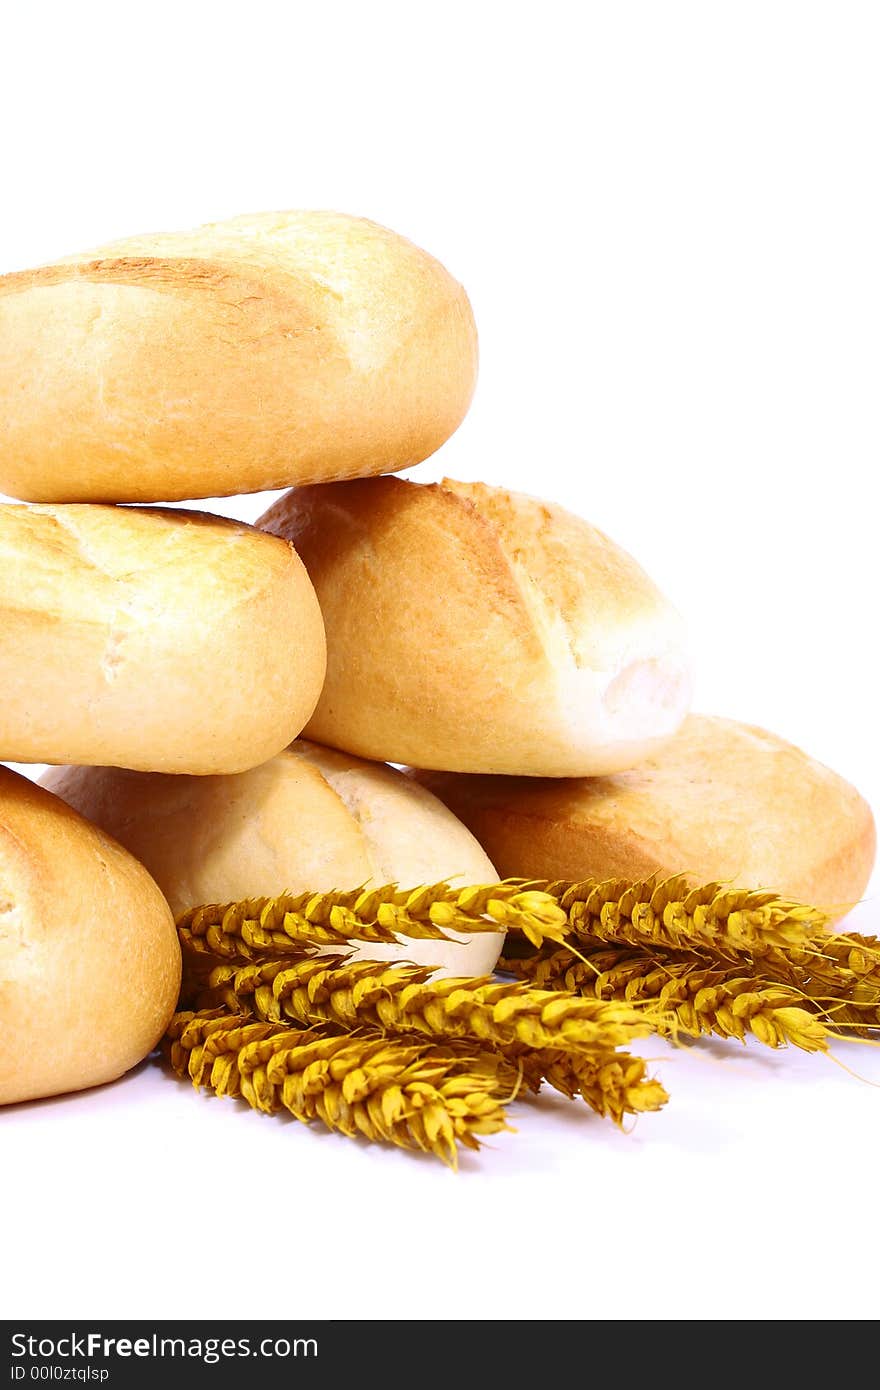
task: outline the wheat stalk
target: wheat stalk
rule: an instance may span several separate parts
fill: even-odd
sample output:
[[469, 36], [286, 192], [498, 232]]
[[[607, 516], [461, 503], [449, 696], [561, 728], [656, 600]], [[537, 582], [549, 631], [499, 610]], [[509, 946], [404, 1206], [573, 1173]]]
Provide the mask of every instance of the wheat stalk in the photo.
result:
[[[288, 958], [244, 963], [219, 963], [204, 980], [195, 1001], [199, 1009], [223, 1009], [252, 1015], [274, 1023], [288, 1017], [305, 1026], [317, 1015], [345, 1029], [362, 1020], [393, 1033], [409, 1031], [409, 1026], [370, 1013], [371, 996], [387, 991], [387, 964], [358, 961], [351, 969], [343, 958], [325, 957], [306, 968], [292, 967]], [[661, 1084], [648, 1076], [644, 1061], [609, 1045], [607, 1027], [604, 1037], [596, 1039], [588, 1052], [569, 1052], [554, 1048], [538, 1049], [520, 1040], [504, 1042], [497, 1033], [480, 1041], [520, 1068], [526, 1084], [537, 1092], [544, 1081], [570, 1098], [579, 1096], [598, 1113], [621, 1123], [623, 1116], [658, 1109], [669, 1098]], [[430, 979], [430, 969], [407, 967], [394, 983], [398, 989], [406, 982]], [[445, 1026], [436, 1020], [437, 1036], [448, 1042], [469, 1037], [456, 1026]], [[336, 1000], [327, 1007], [328, 995]], [[616, 1026], [613, 1037], [621, 1036]]]
[[446, 940], [449, 933], [507, 931], [539, 948], [547, 941], [590, 949], [603, 943], [712, 953], [736, 958], [746, 952], [768, 958], [799, 949], [813, 954], [827, 938], [828, 918], [818, 909], [783, 899], [772, 892], [732, 889], [714, 882], [693, 888], [683, 876], [663, 880], [551, 881], [508, 880], [503, 883], [457, 889], [445, 882], [404, 891], [394, 884], [377, 888], [260, 898], [230, 904], [201, 906], [185, 914], [177, 925], [186, 951], [237, 960], [258, 959], [267, 953], [300, 956], [328, 947], [344, 948], [353, 941], [395, 944], [402, 938]]
[[692, 951], [708, 950], [714, 954], [751, 955], [808, 946], [815, 934], [827, 925], [829, 918], [818, 909], [786, 900], [772, 892], [731, 889], [714, 882], [692, 888], [684, 877], [679, 876], [659, 881], [655, 877], [636, 882], [621, 880], [542, 883], [538, 884], [566, 911], [572, 945], [594, 947], [602, 943]]
[[468, 933], [497, 932], [514, 927], [538, 946], [546, 939], [562, 939], [567, 930], [566, 914], [548, 894], [533, 890], [525, 881], [517, 881], [457, 889], [444, 882], [403, 892], [394, 884], [376, 888], [258, 898], [230, 904], [201, 906], [186, 913], [177, 921], [182, 944], [191, 952], [202, 952], [233, 959], [254, 959], [265, 953], [302, 952], [319, 947], [343, 947], [353, 941], [396, 945], [401, 938], [449, 940], [449, 931]]
[[[880, 943], [875, 937], [835, 934], [825, 930], [826, 917], [817, 909], [781, 900], [767, 892], [731, 891], [710, 883], [687, 893], [684, 879], [670, 879], [659, 885], [651, 879], [632, 884], [621, 881], [596, 884], [541, 883], [567, 911], [571, 932], [570, 945], [581, 958], [593, 962], [604, 946], [646, 952], [644, 967], [635, 967], [635, 978], [662, 965], [669, 976], [676, 958], [694, 961], [688, 968], [727, 972], [725, 980], [752, 981], [735, 986], [739, 994], [757, 994], [777, 986], [791, 990], [787, 997], [766, 995], [760, 1008], [752, 998], [757, 1032], [776, 1044], [787, 1031], [789, 1041], [814, 1048], [820, 1041], [816, 1024], [809, 1029], [799, 1015], [775, 1014], [782, 1032], [765, 1026], [769, 1012], [791, 1007], [813, 1013], [822, 1019], [830, 1034], [856, 1031], [863, 1034], [880, 1024]], [[557, 954], [547, 945], [528, 955], [525, 941], [511, 934], [500, 966], [540, 986], [550, 980], [540, 962]], [[559, 970], [571, 982], [574, 978], [565, 957], [558, 957]], [[739, 1027], [722, 1011], [722, 1024], [739, 1037]], [[587, 972], [582, 972], [586, 993], [592, 993]]]
[[515, 1098], [521, 1078], [517, 1067], [496, 1053], [479, 1049], [477, 1044], [418, 1042], [366, 1032], [341, 1033], [325, 1025], [306, 1030], [292, 1029], [221, 1011], [175, 1014], [166, 1035], [166, 1053], [174, 1070], [222, 1096], [240, 1097], [254, 1108], [270, 1114], [285, 1110], [304, 1123], [320, 1119], [330, 1130], [435, 1154], [453, 1169], [457, 1164], [457, 1146], [480, 1149], [479, 1139], [508, 1128], [503, 1107]]
[[578, 992], [588, 997], [648, 1006], [656, 1012], [658, 1033], [712, 1034], [744, 1040], [748, 1032], [770, 1047], [792, 1045], [807, 1051], [826, 1051], [835, 1026], [827, 1010], [790, 983], [772, 981], [753, 973], [744, 974], [742, 965], [720, 968], [696, 956], [660, 956], [624, 949], [592, 952], [584, 961], [575, 960], [563, 949], [522, 960], [505, 960], [505, 966], [538, 987]]
[[[303, 1120], [320, 1119], [332, 1129], [433, 1152], [454, 1165], [458, 1144], [477, 1148], [480, 1137], [505, 1127], [503, 1105], [524, 1085], [535, 1091], [545, 1082], [620, 1123], [626, 1115], [657, 1109], [668, 1097], [641, 1059], [619, 1049], [652, 1031], [707, 1033], [823, 1051], [830, 1033], [880, 1024], [880, 945], [875, 938], [831, 936], [824, 913], [765, 891], [732, 890], [714, 882], [694, 889], [680, 876], [663, 881], [512, 881], [457, 890], [445, 882], [405, 891], [392, 884], [372, 890], [290, 895], [194, 909], [179, 921], [188, 989], [207, 1010], [176, 1015], [166, 1043], [174, 1067], [221, 1094], [240, 1095], [258, 1109], [286, 1109]], [[521, 977], [513, 984], [482, 978], [435, 980], [427, 967], [352, 960], [340, 953], [353, 942], [401, 943], [401, 938], [448, 940], [448, 933], [509, 931], [503, 966]]]
[[270, 960], [217, 966], [208, 981], [224, 1003], [250, 996], [256, 1016], [274, 1023], [286, 1018], [304, 1026], [327, 1020], [349, 1029], [367, 1025], [391, 1033], [419, 1033], [441, 1038], [469, 1038], [501, 1048], [522, 1045], [538, 1050], [555, 1049], [575, 1054], [607, 1053], [653, 1031], [653, 1019], [627, 1006], [550, 991], [536, 990], [522, 983], [499, 983], [488, 977], [433, 979], [430, 967], [345, 959], [339, 956], [294, 961]]

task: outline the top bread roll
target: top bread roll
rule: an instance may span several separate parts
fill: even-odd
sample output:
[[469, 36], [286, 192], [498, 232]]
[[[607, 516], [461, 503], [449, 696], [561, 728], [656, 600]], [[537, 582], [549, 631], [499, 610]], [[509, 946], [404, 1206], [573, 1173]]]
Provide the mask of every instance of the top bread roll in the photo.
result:
[[369, 221], [330, 212], [285, 212], [244, 216], [186, 232], [133, 237], [33, 270], [0, 277], [0, 491], [28, 501], [158, 501], [228, 495], [397, 470], [430, 456], [456, 429], [467, 411], [475, 383], [478, 341], [466, 292], [438, 262], [407, 240]]
[[146, 770], [200, 774], [243, 771], [273, 756], [299, 732], [316, 703], [326, 666], [323, 625], [315, 593], [293, 548], [248, 526], [195, 512], [81, 505], [41, 506], [1, 505], [0, 510], [0, 759], [15, 762], [110, 764]]
[[296, 490], [282, 497], [257, 524], [294, 542], [315, 586], [325, 619], [329, 672], [306, 736], [369, 758], [444, 770], [572, 777], [631, 768], [677, 730], [688, 708], [691, 684], [680, 618], [635, 561], [602, 533], [558, 506], [477, 483], [422, 485], [388, 477]]
[[722, 882], [745, 888], [774, 890], [796, 901], [814, 904], [838, 916], [859, 900], [870, 878], [877, 840], [871, 810], [856, 790], [837, 774], [770, 732], [726, 719], [692, 715], [668, 745], [632, 771], [617, 776], [558, 782], [413, 773], [473, 830], [502, 875], [555, 879], [668, 877], [684, 873], [693, 883]]

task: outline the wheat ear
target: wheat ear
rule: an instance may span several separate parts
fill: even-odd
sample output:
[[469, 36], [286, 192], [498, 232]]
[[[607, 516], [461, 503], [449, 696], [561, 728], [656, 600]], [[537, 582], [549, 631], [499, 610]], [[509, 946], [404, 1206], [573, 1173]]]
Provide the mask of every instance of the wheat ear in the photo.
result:
[[288, 963], [270, 960], [216, 969], [209, 978], [216, 987], [232, 978], [234, 995], [252, 994], [256, 1015], [272, 1022], [288, 1019], [305, 1026], [328, 1020], [350, 1029], [366, 1025], [392, 1033], [418, 1033], [439, 1038], [464, 1037], [502, 1048], [522, 1044], [535, 1049], [556, 1049], [575, 1054], [606, 1053], [654, 1031], [654, 1021], [644, 1012], [625, 1005], [535, 989], [523, 983], [499, 983], [488, 977], [432, 979], [430, 967], [347, 960], [342, 957], [321, 957]]
[[574, 960], [564, 949], [504, 963], [522, 978], [539, 987], [579, 992], [588, 997], [648, 1006], [656, 1013], [658, 1033], [682, 1032], [693, 1037], [709, 1033], [744, 1040], [749, 1033], [769, 1047], [792, 1045], [806, 1051], [826, 1051], [835, 1027], [830, 1013], [794, 985], [769, 980], [757, 973], [744, 973], [743, 965], [720, 968], [697, 956], [648, 954], [624, 948], [593, 952], [583, 961]]
[[378, 888], [257, 898], [236, 903], [198, 907], [184, 914], [177, 923], [182, 943], [192, 952], [202, 951], [226, 958], [251, 959], [265, 953], [302, 952], [303, 947], [343, 947], [352, 941], [394, 944], [401, 938], [449, 940], [449, 932], [464, 933], [499, 932], [514, 927], [537, 946], [547, 939], [562, 939], [568, 930], [566, 914], [549, 894], [533, 890], [524, 880], [457, 889], [444, 882], [403, 892], [394, 884]]
[[166, 1036], [166, 1053], [175, 1071], [222, 1096], [239, 1096], [254, 1108], [270, 1114], [285, 1110], [304, 1123], [320, 1119], [330, 1130], [436, 1154], [449, 1166], [456, 1167], [458, 1145], [478, 1150], [481, 1138], [507, 1129], [504, 1106], [516, 1096], [521, 1075], [517, 1067], [497, 1054], [469, 1045], [413, 1041], [366, 1032], [340, 1033], [327, 1025], [303, 1030], [252, 1020], [220, 1010], [200, 1013], [182, 1012], [174, 1016]]
[[693, 951], [707, 950], [715, 954], [731, 953], [735, 958], [745, 951], [755, 954], [794, 947], [807, 947], [813, 934], [827, 926], [828, 918], [816, 908], [788, 901], [771, 892], [731, 889], [715, 882], [693, 887], [681, 876], [658, 881], [655, 877], [636, 882], [621, 880], [569, 882], [559, 881], [538, 883], [566, 912], [572, 944], [579, 948], [611, 944]]

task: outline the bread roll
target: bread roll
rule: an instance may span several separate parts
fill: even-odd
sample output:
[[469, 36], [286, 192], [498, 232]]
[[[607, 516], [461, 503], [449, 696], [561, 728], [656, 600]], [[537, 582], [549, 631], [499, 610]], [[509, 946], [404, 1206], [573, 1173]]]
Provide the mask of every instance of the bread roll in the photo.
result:
[[323, 625], [313, 589], [294, 550], [248, 526], [190, 512], [86, 506], [32, 507], [0, 505], [0, 759], [15, 762], [112, 764], [171, 772], [210, 773], [244, 770], [272, 756], [301, 730], [318, 697], [325, 668]]
[[65, 259], [40, 269], [0, 277], [0, 491], [29, 501], [156, 501], [218, 496], [398, 470], [428, 457], [453, 433], [466, 413], [474, 389], [477, 359], [476, 331], [466, 293], [438, 262], [405, 239], [371, 222], [330, 212], [287, 212], [245, 216], [186, 232], [135, 237]]
[[764, 730], [724, 719], [693, 715], [669, 744], [634, 770], [614, 777], [560, 781], [455, 776], [436, 773], [412, 774], [446, 803], [478, 837], [502, 875], [547, 878], [630, 878], [685, 873], [694, 883], [716, 881], [744, 887], [767, 888], [840, 915], [860, 898], [870, 878], [877, 843], [871, 809], [851, 785], [792, 745]]
[[[158, 776], [106, 768], [56, 768], [44, 776], [44, 783], [83, 814], [112, 833], [150, 869], [178, 916], [191, 907], [285, 892], [324, 891], [395, 882], [408, 888], [449, 878], [463, 885], [497, 882], [494, 867], [469, 832], [435, 798], [390, 767], [367, 763], [301, 740], [269, 762], [243, 775], [201, 778]], [[464, 944], [423, 940], [402, 947], [365, 944], [358, 954], [371, 959], [407, 959], [444, 967], [451, 974], [480, 974], [494, 968], [504, 936], [494, 933], [459, 938]]]
[[143, 1059], [162, 1036], [177, 1002], [181, 974], [180, 951], [170, 909], [147, 871], [116, 843], [46, 791], [5, 767], [0, 770], [0, 1105], [80, 1089], [115, 1079]]
[[321, 604], [328, 638], [328, 674], [306, 736], [362, 756], [444, 770], [556, 776], [599, 774], [635, 765], [678, 728], [689, 704], [690, 680], [680, 619], [634, 560], [594, 527], [556, 506], [480, 484], [452, 482], [429, 486], [385, 478], [295, 490], [279, 500], [257, 524], [294, 542], [309, 571]]

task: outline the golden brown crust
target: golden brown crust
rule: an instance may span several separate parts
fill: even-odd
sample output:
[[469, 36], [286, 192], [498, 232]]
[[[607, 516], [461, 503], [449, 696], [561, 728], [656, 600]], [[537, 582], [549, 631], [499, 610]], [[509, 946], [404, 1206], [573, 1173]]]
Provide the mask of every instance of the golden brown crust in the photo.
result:
[[76, 282], [141, 286], [172, 293], [195, 294], [224, 287], [229, 292], [244, 298], [255, 293], [262, 282], [257, 276], [232, 271], [221, 262], [204, 259], [119, 256], [79, 261], [72, 260], [31, 270], [11, 273], [0, 277], [0, 296], [22, 294], [34, 289], [42, 290]]
[[[287, 751], [245, 774], [222, 777], [173, 777], [101, 768], [57, 768], [45, 775], [44, 784], [122, 843], [148, 867], [178, 915], [194, 906], [285, 892], [323, 891], [396, 881], [407, 888], [449, 877], [461, 884], [495, 882], [494, 867], [470, 833], [434, 797], [387, 766], [371, 764], [298, 739]], [[500, 950], [501, 936], [480, 935], [467, 945], [421, 941], [404, 948], [365, 946], [363, 954], [372, 958], [410, 958], [468, 975], [492, 970]]]
[[477, 482], [465, 482], [443, 479], [442, 489], [472, 508], [492, 536], [507, 575], [514, 584], [522, 605], [537, 629], [561, 622], [577, 666], [591, 665], [595, 658], [594, 634], [635, 617], [641, 623], [648, 614], [663, 622], [669, 605], [637, 562], [597, 528], [558, 505]]
[[159, 1040], [176, 1005], [180, 982], [180, 953], [170, 909], [146, 870], [114, 841], [48, 793], [8, 769], [0, 768], [0, 1028], [5, 1044], [0, 1050], [0, 1105], [79, 1089], [112, 1080], [139, 1062]]
[[91, 506], [28, 507], [0, 505], [0, 608], [4, 637], [0, 650], [0, 758], [17, 762], [79, 762], [194, 773], [242, 770], [269, 758], [297, 734], [314, 707], [323, 680], [325, 657], [323, 625], [313, 588], [295, 550], [245, 525], [192, 512]]
[[283, 213], [240, 218], [182, 233], [136, 237], [38, 269], [0, 277], [0, 488], [11, 495], [35, 501], [153, 501], [224, 495], [405, 468], [432, 454], [461, 423], [474, 390], [477, 357], [476, 334], [467, 295], [438, 262], [403, 238], [366, 220], [329, 213]]
[[449, 482], [426, 486], [388, 477], [296, 489], [278, 501], [257, 524], [295, 544], [317, 589], [328, 635], [328, 671], [324, 691], [307, 730], [308, 737], [367, 757], [445, 769], [564, 776], [629, 767], [678, 726], [688, 705], [690, 682], [680, 620], [637, 564], [601, 533], [560, 508], [499, 489]]
[[761, 729], [718, 718], [691, 715], [673, 741], [635, 770], [611, 777], [553, 781], [416, 772], [411, 774], [451, 808], [483, 844], [502, 876], [579, 878], [687, 874], [694, 882], [716, 880], [756, 888], [765, 887], [840, 914], [860, 898], [870, 878], [877, 844], [872, 810], [851, 785], [795, 747]]

